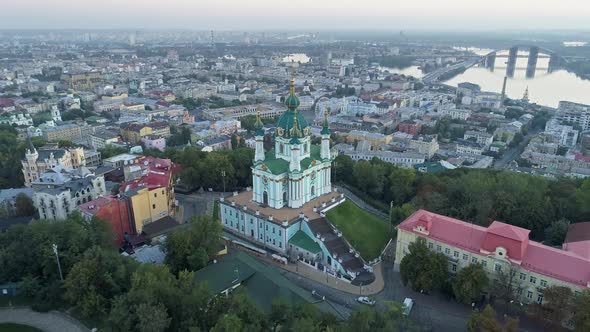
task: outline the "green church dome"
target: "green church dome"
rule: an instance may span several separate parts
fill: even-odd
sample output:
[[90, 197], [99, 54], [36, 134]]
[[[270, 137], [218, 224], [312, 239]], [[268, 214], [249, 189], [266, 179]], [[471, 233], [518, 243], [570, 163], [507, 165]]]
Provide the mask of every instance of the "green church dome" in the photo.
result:
[[298, 97], [295, 95], [294, 82], [295, 81], [291, 80], [290, 92], [285, 101], [288, 110], [282, 114], [277, 124], [277, 136], [285, 138], [291, 138], [295, 137], [300, 138], [305, 136], [309, 136], [310, 132], [309, 126], [307, 122], [297, 109], [300, 103]]

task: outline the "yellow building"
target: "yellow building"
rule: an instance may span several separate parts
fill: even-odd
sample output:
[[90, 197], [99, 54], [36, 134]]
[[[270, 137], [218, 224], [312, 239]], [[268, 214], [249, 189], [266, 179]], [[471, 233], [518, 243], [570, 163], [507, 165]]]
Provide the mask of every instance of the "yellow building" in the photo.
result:
[[125, 192], [124, 195], [129, 199], [131, 211], [131, 219], [135, 227], [137, 234], [141, 234], [144, 225], [151, 223], [171, 214], [170, 199], [168, 191], [165, 187], [161, 187], [150, 189], [144, 186]]
[[[403, 257], [409, 253], [408, 246], [419, 238], [424, 239], [429, 249], [447, 256], [449, 264], [449, 271], [452, 275], [470, 264], [481, 264], [491, 280], [499, 279], [500, 274], [506, 276], [514, 289], [514, 299], [524, 303], [542, 303], [544, 289], [553, 286], [564, 286], [570, 288], [574, 294], [579, 295], [582, 291], [590, 288], [590, 223], [580, 223], [575, 230], [571, 226], [562, 249], [553, 248], [534, 241], [529, 240], [529, 230], [496, 221], [487, 228], [420, 209], [398, 226], [395, 263], [395, 268], [398, 269]], [[585, 238], [580, 241], [580, 229], [583, 225], [586, 229]]]
[[393, 137], [390, 135], [385, 135], [378, 133], [367, 132], [367, 131], [352, 130], [346, 134], [346, 140], [348, 143], [352, 143], [356, 141], [366, 140], [370, 142], [371, 146], [377, 150], [382, 144], [389, 144]]

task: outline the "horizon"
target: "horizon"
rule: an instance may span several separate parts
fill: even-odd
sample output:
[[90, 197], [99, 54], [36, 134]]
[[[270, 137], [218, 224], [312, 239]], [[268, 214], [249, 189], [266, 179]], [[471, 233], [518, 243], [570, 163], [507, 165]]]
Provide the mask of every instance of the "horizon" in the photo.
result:
[[165, 3], [153, 0], [127, 0], [122, 4], [116, 0], [86, 1], [83, 6], [72, 0], [57, 0], [50, 2], [38, 0], [24, 0], [4, 5], [0, 17], [0, 29], [18, 30], [53, 29], [157, 29], [222, 30], [247, 30], [251, 31], [271, 29], [288, 30], [336, 30], [349, 29], [352, 24], [359, 30], [462, 30], [467, 28], [471, 31], [504, 30], [559, 30], [590, 29], [590, 3], [574, 0], [561, 0], [557, 6], [554, 0], [520, 0], [516, 2], [509, 0], [496, 0], [492, 3], [479, 0], [424, 0], [414, 3], [398, 3], [381, 0], [369, 0], [362, 3], [350, 0], [325, 0], [320, 3], [312, 0], [300, 0], [296, 2], [265, 0], [253, 0], [246, 3], [234, 0], [224, 0], [196, 2], [189, 2], [182, 0], [169, 0]]

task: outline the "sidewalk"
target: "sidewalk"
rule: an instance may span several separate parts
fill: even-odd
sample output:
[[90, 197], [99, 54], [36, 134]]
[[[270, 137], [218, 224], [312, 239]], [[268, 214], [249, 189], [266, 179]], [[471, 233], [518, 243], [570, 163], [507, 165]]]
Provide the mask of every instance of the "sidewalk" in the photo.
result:
[[383, 219], [387, 222], [389, 220], [389, 216], [381, 211], [368, 204], [349, 190], [346, 188], [342, 186], [334, 186], [337, 188], [338, 192], [343, 193], [346, 197], [352, 201], [358, 206], [363, 209], [376, 215]]
[[31, 326], [46, 332], [89, 332], [90, 330], [74, 319], [60, 312], [52, 311], [46, 313], [36, 312], [28, 308], [21, 307], [17, 308], [0, 308], [0, 323], [13, 323]]
[[373, 295], [382, 291], [385, 285], [382, 271], [381, 262], [375, 265], [374, 268], [375, 279], [371, 284], [359, 286], [356, 286], [349, 283], [324, 272], [318, 270], [306, 264], [299, 261], [295, 264], [290, 263], [286, 265], [277, 263], [268, 257], [255, 256], [259, 259], [288, 271], [304, 277], [318, 283], [350, 294], [359, 295]]

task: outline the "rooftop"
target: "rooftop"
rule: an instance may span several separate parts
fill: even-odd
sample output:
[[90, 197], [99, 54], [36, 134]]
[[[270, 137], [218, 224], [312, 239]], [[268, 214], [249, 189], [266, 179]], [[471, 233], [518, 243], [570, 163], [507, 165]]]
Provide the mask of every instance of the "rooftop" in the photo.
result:
[[[481, 255], [494, 255], [490, 251], [498, 247], [506, 248], [508, 258], [511, 263], [524, 269], [587, 288], [590, 281], [590, 259], [580, 254], [580, 250], [565, 250], [553, 248], [534, 241], [530, 241], [528, 237], [530, 231], [526, 229], [496, 221], [487, 228], [449, 217], [429, 212], [425, 210], [418, 210], [399, 225], [399, 229], [442, 242], [461, 249]], [[419, 225], [424, 227], [429, 231], [427, 235], [414, 229]], [[590, 252], [590, 242], [586, 242], [584, 247], [586, 252]]]
[[264, 207], [253, 201], [251, 191], [246, 191], [234, 196], [228, 197], [224, 199], [224, 203], [229, 204], [233, 203], [242, 208], [245, 206], [250, 213], [254, 213], [258, 210], [261, 215], [267, 217], [272, 216], [275, 223], [280, 224], [285, 221], [292, 223], [298, 220], [301, 212], [310, 220], [320, 218], [319, 212], [314, 212], [312, 208], [321, 206], [323, 203], [330, 204], [332, 199], [335, 199], [341, 195], [339, 192], [334, 192], [318, 197], [308, 202], [298, 209], [294, 209], [286, 207], [281, 209], [276, 209], [269, 207]]

